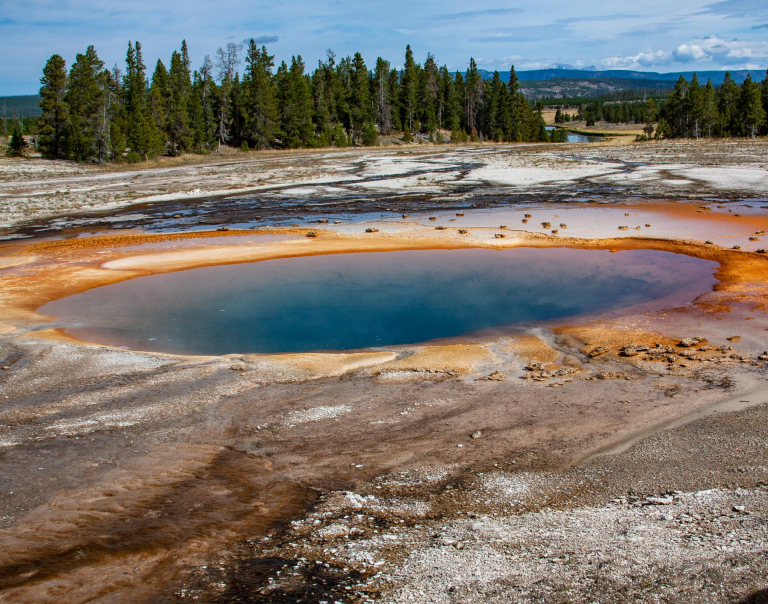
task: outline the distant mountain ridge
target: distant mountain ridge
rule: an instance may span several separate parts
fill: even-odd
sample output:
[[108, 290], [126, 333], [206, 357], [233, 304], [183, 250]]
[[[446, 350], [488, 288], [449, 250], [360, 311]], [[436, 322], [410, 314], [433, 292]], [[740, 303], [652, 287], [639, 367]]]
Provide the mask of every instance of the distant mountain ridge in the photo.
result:
[[[601, 79], [612, 78], [636, 80], [667, 81], [676, 81], [682, 74], [689, 82], [695, 72], [703, 86], [709, 78], [715, 86], [721, 85], [727, 70], [717, 71], [703, 71], [671, 72], [665, 73], [623, 70], [567, 69], [560, 67], [530, 70], [521, 70], [516, 72], [520, 81], [540, 81], [556, 79]], [[760, 81], [765, 77], [765, 70], [732, 70], [731, 74], [736, 83], [741, 84], [746, 79], [747, 75], [751, 75], [753, 80]], [[493, 76], [493, 72], [485, 69], [478, 69], [484, 79], [488, 79]], [[509, 70], [500, 71], [500, 77], [504, 82], [509, 80]]]

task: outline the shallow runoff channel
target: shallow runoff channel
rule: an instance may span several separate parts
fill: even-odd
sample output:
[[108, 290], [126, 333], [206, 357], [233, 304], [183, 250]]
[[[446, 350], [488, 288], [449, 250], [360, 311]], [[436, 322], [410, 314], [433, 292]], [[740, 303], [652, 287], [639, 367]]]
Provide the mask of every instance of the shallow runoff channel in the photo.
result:
[[617, 315], [628, 311], [654, 310], [687, 304], [713, 287], [716, 263], [669, 252], [646, 250], [621, 251], [518, 248], [506, 250], [473, 249], [354, 253], [271, 260], [254, 263], [209, 267], [139, 278], [94, 289], [44, 305], [38, 312], [57, 318], [67, 333], [83, 340], [141, 350], [187, 354], [268, 353], [343, 350], [416, 343], [491, 329], [512, 328], [516, 325], [584, 315]]

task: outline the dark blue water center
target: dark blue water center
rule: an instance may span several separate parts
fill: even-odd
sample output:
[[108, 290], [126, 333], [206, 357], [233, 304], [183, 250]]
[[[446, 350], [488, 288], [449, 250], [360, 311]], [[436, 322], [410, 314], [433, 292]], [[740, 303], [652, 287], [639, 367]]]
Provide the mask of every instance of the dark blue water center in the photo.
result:
[[204, 268], [140, 278], [95, 289], [44, 305], [39, 311], [73, 326], [65, 331], [86, 340], [144, 350], [192, 354], [263, 353], [353, 349], [420, 342], [490, 329], [567, 317], [666, 308], [689, 302], [713, 287], [715, 263], [666, 252], [640, 250], [620, 251], [521, 248], [506, 250], [450, 250], [344, 254], [273, 260], [264, 262]]

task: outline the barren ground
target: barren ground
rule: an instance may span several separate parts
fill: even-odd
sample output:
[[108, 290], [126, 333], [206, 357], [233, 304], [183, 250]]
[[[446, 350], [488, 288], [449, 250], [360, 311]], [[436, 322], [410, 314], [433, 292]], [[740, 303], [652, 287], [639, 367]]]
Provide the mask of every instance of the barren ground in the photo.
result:
[[[768, 261], [761, 251], [768, 224], [768, 146], [763, 142], [683, 142], [640, 145], [493, 146], [246, 155], [172, 161], [160, 166], [110, 170], [57, 162], [0, 160], [0, 345], [0, 602], [171, 602], [186, 600], [217, 602], [762, 602], [768, 597], [768, 390], [765, 386], [768, 342]], [[317, 254], [408, 249], [515, 246], [666, 250], [712, 260], [719, 264], [716, 289], [675, 309], [521, 326], [520, 332], [341, 353], [194, 357], [131, 351], [80, 342], [67, 335], [66, 326], [34, 312], [47, 301], [116, 281], [201, 266]]]

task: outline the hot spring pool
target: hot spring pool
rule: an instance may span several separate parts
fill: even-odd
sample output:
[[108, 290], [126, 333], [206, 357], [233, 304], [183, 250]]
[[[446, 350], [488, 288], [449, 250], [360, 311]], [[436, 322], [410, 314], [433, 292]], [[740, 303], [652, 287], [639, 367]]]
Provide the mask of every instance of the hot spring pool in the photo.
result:
[[667, 252], [642, 250], [620, 251], [520, 248], [507, 250], [440, 250], [344, 254], [273, 260], [254, 263], [210, 267], [140, 278], [98, 288], [44, 305], [38, 312], [59, 318], [67, 333], [84, 340], [141, 350], [189, 354], [266, 353], [353, 349], [411, 343], [562, 318], [667, 308], [686, 303], [713, 288], [716, 263]]

